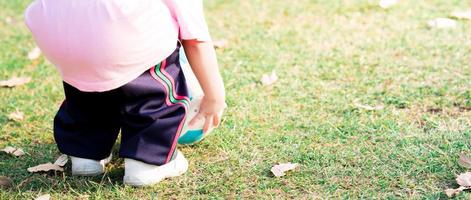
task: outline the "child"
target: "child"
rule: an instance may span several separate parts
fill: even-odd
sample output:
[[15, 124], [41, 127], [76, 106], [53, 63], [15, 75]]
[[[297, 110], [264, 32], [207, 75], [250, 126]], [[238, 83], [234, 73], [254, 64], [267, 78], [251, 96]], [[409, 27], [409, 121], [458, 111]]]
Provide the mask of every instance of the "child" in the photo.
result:
[[124, 184], [139, 186], [152, 185], [167, 177], [179, 176], [188, 170], [188, 162], [180, 151], [176, 150], [177, 140], [184, 124], [189, 103], [187, 87], [179, 62], [179, 48], [182, 43], [191, 66], [205, 94], [201, 102], [199, 113], [191, 120], [190, 125], [204, 121], [203, 131], [207, 131], [211, 126], [217, 127], [220, 122], [222, 111], [225, 107], [225, 93], [222, 79], [219, 72], [215, 53], [203, 14], [202, 0], [36, 0], [26, 9], [25, 20], [37, 44], [47, 59], [57, 67], [63, 79], [65, 99], [54, 119], [54, 137], [60, 151], [70, 156], [72, 163], [72, 174], [89, 176], [103, 173], [105, 163], [109, 161], [112, 148], [120, 130], [121, 136], [120, 156], [125, 158], [125, 169]]

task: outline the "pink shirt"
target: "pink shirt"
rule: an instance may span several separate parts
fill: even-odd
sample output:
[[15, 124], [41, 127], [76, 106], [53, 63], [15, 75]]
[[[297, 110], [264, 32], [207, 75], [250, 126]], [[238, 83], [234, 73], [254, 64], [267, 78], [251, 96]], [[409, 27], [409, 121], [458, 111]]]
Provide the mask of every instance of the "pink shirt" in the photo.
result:
[[27, 9], [25, 13], [25, 20], [37, 44], [47, 59], [51, 61], [59, 70], [64, 81], [83, 91], [106, 91], [120, 87], [136, 78], [146, 70], [160, 62], [170, 55], [175, 50], [178, 39], [195, 39], [206, 42], [211, 40], [204, 17], [202, 0], [35, 0]]

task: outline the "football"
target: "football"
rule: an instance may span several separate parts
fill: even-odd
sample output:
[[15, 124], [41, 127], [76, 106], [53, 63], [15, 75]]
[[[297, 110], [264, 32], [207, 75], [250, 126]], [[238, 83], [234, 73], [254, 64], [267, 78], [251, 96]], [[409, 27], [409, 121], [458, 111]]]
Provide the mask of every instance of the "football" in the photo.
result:
[[209, 131], [205, 134], [203, 134], [203, 132], [204, 120], [201, 120], [197, 123], [192, 126], [189, 126], [189, 122], [198, 114], [201, 101], [201, 96], [197, 98], [193, 97], [190, 102], [190, 106], [187, 112], [186, 120], [182, 131], [178, 141], [179, 144], [184, 145], [188, 145], [196, 143], [202, 140], [204, 137]]
[[212, 131], [212, 127], [205, 133], [203, 133], [204, 120], [201, 120], [196, 124], [189, 126], [189, 122], [198, 114], [202, 98], [203, 98], [204, 94], [184, 54], [182, 49], [180, 55], [180, 64], [186, 79], [188, 89], [190, 98], [190, 105], [187, 111], [186, 119], [178, 141], [179, 145], [189, 145], [194, 144], [200, 141]]

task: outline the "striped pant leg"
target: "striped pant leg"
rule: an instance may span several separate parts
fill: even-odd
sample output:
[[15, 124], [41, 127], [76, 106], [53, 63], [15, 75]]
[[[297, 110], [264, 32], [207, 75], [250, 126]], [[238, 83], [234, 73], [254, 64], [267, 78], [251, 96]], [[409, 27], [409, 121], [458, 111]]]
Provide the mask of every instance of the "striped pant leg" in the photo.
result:
[[146, 163], [157, 165], [162, 165], [170, 161], [176, 149], [177, 141], [184, 123], [189, 102], [188, 93], [184, 76], [179, 63], [179, 58], [178, 56], [179, 48], [175, 52], [161, 63], [151, 69], [133, 81], [120, 88], [125, 97], [122, 112], [122, 137], [120, 151], [120, 157], [129, 158], [142, 161]]

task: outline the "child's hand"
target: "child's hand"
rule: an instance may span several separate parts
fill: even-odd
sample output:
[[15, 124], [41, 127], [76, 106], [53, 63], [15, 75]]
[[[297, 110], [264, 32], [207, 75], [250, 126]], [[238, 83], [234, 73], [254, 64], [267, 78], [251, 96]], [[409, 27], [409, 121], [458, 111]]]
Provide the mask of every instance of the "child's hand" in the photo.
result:
[[225, 92], [223, 80], [220, 74], [213, 44], [211, 42], [207, 42], [195, 40], [183, 40], [182, 42], [190, 65], [202, 88], [205, 95], [202, 100], [198, 114], [191, 120], [189, 125], [192, 126], [201, 120], [204, 120], [203, 134], [213, 127], [219, 126], [224, 108], [226, 107], [225, 100]]
[[227, 106], [224, 100], [224, 98], [218, 99], [212, 99], [208, 98], [205, 96], [202, 100], [200, 106], [199, 113], [191, 120], [189, 125], [191, 126], [197, 123], [201, 120], [205, 120], [203, 128], [203, 133], [205, 133], [211, 128], [215, 128], [219, 126], [221, 120], [222, 114], [224, 110]]

